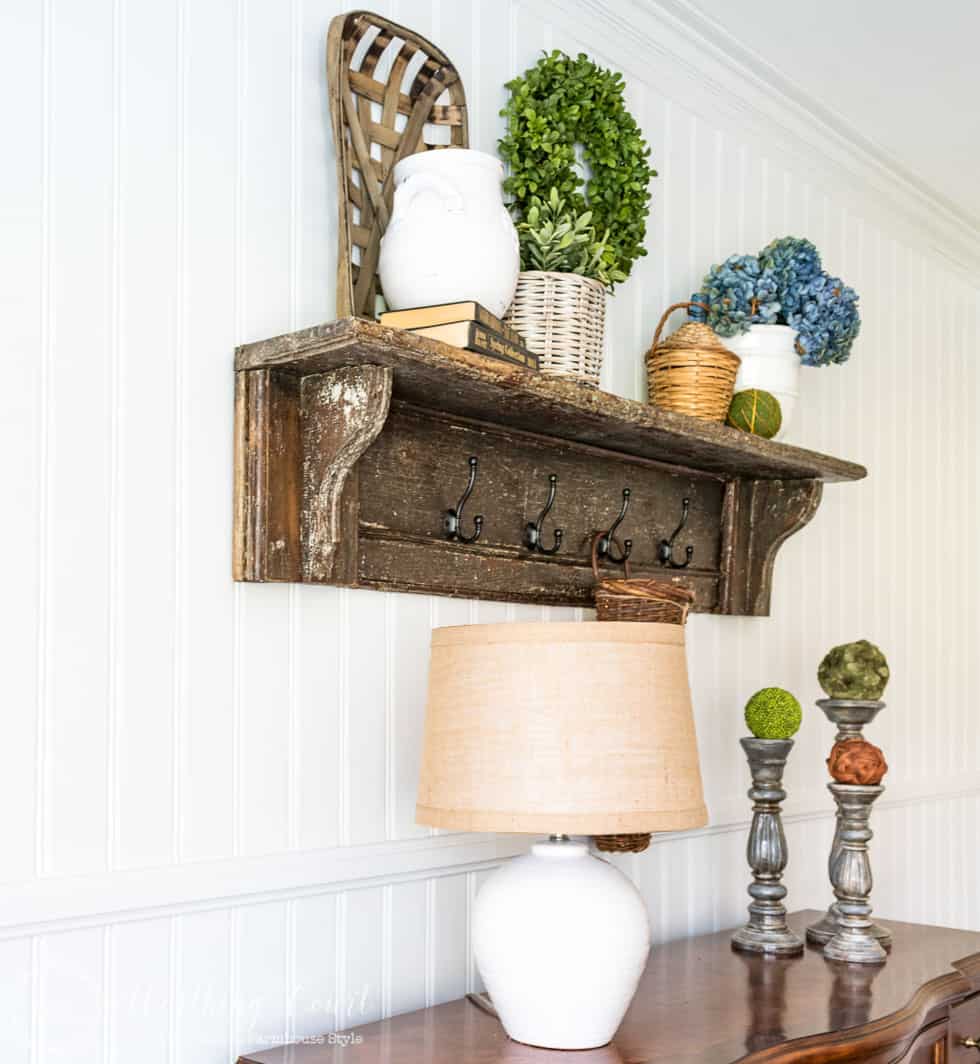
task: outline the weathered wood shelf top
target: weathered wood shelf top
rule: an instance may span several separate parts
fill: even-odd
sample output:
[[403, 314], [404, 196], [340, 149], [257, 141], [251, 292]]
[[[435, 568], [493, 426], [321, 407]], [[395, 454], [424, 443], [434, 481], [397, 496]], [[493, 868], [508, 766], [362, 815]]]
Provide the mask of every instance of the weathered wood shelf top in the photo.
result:
[[772, 442], [722, 425], [675, 413], [502, 363], [493, 363], [455, 347], [361, 319], [349, 318], [239, 347], [236, 353], [236, 370], [276, 369], [303, 377], [354, 365], [374, 364], [393, 370], [392, 398], [455, 415], [600, 448], [677, 467], [716, 474], [721, 478], [852, 481], [866, 477], [866, 469], [861, 465], [786, 444]]

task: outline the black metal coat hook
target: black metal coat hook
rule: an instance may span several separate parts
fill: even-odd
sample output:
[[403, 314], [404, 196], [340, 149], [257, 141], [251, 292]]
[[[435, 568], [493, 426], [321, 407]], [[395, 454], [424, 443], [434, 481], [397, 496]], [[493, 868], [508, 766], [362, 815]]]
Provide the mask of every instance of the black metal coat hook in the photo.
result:
[[615, 565], [625, 564], [631, 553], [633, 543], [631, 539], [624, 540], [622, 556], [616, 557], [613, 552], [614, 533], [626, 516], [630, 502], [631, 488], [623, 488], [623, 503], [619, 514], [609, 529], [601, 535], [596, 545], [596, 553], [598, 557], [604, 557]]
[[658, 546], [657, 556], [661, 565], [677, 569], [687, 568], [693, 557], [694, 549], [692, 545], [685, 548], [686, 559], [683, 563], [675, 561], [673, 557], [673, 547], [675, 539], [685, 526], [689, 517], [690, 498], [683, 498], [682, 503], [682, 514], [680, 522], [668, 539], [661, 540]]
[[560, 550], [564, 530], [557, 528], [554, 532], [554, 545], [548, 549], [542, 546], [542, 524], [553, 506], [556, 496], [558, 478], [557, 474], [549, 474], [549, 491], [546, 504], [539, 514], [535, 522], [529, 522], [525, 528], [525, 545], [531, 550], [547, 555], [554, 555]]
[[469, 470], [469, 478], [468, 483], [455, 508], [445, 511], [444, 520], [444, 531], [447, 539], [467, 544], [477, 541], [481, 535], [483, 524], [483, 515], [475, 515], [473, 519], [474, 531], [472, 535], [466, 536], [460, 531], [463, 509], [474, 488], [478, 465], [478, 457], [472, 456], [468, 458]]

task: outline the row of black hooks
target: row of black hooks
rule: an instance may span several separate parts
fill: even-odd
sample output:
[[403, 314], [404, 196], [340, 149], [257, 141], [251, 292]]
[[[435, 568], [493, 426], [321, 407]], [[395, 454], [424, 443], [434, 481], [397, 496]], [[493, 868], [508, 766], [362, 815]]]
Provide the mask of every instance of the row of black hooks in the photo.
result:
[[[444, 516], [444, 532], [447, 540], [468, 544], [478, 541], [483, 531], [484, 517], [480, 514], [474, 515], [471, 534], [463, 533], [463, 510], [475, 486], [478, 468], [478, 457], [470, 456], [468, 460], [469, 472], [467, 485], [455, 507], [447, 510]], [[547, 499], [536, 520], [526, 524], [524, 534], [524, 546], [532, 552], [548, 555], [558, 554], [562, 546], [563, 528], [554, 528], [550, 547], [544, 545], [545, 536], [543, 525], [556, 500], [558, 475], [551, 473], [549, 479]], [[625, 538], [621, 548], [617, 549], [616, 531], [627, 516], [631, 498], [631, 488], [625, 487], [622, 493], [622, 503], [618, 514], [608, 529], [597, 534], [596, 556], [614, 565], [625, 565], [632, 551], [634, 541]], [[657, 559], [662, 566], [678, 569], [688, 568], [693, 558], [694, 548], [689, 545], [685, 548], [685, 559], [682, 563], [674, 558], [674, 541], [684, 528], [689, 518], [690, 499], [685, 497], [682, 501], [682, 514], [677, 526], [669, 537], [660, 541], [657, 550]]]

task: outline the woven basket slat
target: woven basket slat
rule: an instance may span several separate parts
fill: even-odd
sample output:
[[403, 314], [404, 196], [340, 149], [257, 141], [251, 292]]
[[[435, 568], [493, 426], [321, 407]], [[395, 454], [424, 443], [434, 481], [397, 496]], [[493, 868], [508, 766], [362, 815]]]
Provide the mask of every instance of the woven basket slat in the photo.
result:
[[649, 402], [659, 407], [707, 420], [724, 421], [728, 413], [740, 360], [737, 355], [725, 348], [711, 328], [703, 323], [691, 322], [684, 325], [662, 343], [659, 342], [661, 332], [670, 314], [675, 310], [696, 305], [691, 303], [679, 303], [671, 306], [664, 313], [656, 330], [652, 344], [645, 357], [647, 371]]
[[606, 297], [604, 287], [600, 282], [574, 274], [542, 271], [521, 271], [515, 297], [504, 320], [522, 336], [528, 349], [538, 356], [540, 373], [576, 380], [594, 387], [598, 386], [602, 367]]
[[[332, 19], [327, 42], [328, 89], [336, 154], [339, 192], [337, 315], [373, 318], [379, 285], [376, 274], [381, 242], [391, 210], [394, 166], [400, 159], [418, 152], [446, 146], [427, 143], [424, 138], [425, 126], [432, 124], [448, 127], [450, 146], [468, 147], [467, 115], [464, 87], [454, 66], [442, 50], [414, 32], [370, 12], [356, 11]], [[420, 52], [425, 56], [408, 93], [402, 91], [405, 72], [413, 57]], [[366, 36], [373, 36], [355, 70], [355, 59]], [[402, 130], [396, 129], [400, 116], [407, 119]], [[379, 68], [389, 70], [386, 77], [379, 76]]]
[[[385, 103], [391, 90], [395, 89], [393, 96], [398, 114], [407, 115], [411, 113], [413, 106], [412, 98], [398, 90], [410, 57], [404, 49], [399, 56], [401, 71], [392, 70], [387, 86], [361, 71], [349, 71], [348, 76], [352, 90], [359, 95], [368, 97], [372, 102], [381, 104]], [[436, 125], [460, 126], [465, 124], [465, 108], [452, 104], [434, 104], [427, 122]], [[385, 124], [390, 125], [386, 118]]]

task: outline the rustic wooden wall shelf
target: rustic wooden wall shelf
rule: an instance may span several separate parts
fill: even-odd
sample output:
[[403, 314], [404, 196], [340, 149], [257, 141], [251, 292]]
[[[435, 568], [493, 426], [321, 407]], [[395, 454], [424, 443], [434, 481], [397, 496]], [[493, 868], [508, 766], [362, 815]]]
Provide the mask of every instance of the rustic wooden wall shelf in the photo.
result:
[[[631, 488], [630, 508], [617, 536], [632, 539], [632, 573], [691, 586], [700, 612], [767, 615], [773, 564], [778, 547], [811, 519], [819, 504], [824, 481], [858, 480], [867, 474], [862, 466], [494, 362], [447, 345], [359, 319], [348, 318], [238, 348], [236, 358], [235, 579], [249, 581], [298, 581], [555, 605], [591, 605], [589, 545], [594, 530], [609, 528], [621, 508], [623, 487]], [[463, 519], [463, 530], [471, 535], [474, 515], [483, 515], [482, 533], [476, 542], [449, 541], [442, 522], [466, 486], [469, 456], [479, 457], [478, 476]], [[560, 550], [551, 556], [527, 548], [523, 534], [545, 504], [551, 474], [558, 475], [557, 497], [541, 531], [550, 546], [555, 528], [564, 529]], [[688, 569], [663, 568], [657, 561], [658, 545], [676, 525], [685, 499], [690, 499], [689, 518], [674, 547], [675, 558], [694, 548]]]

